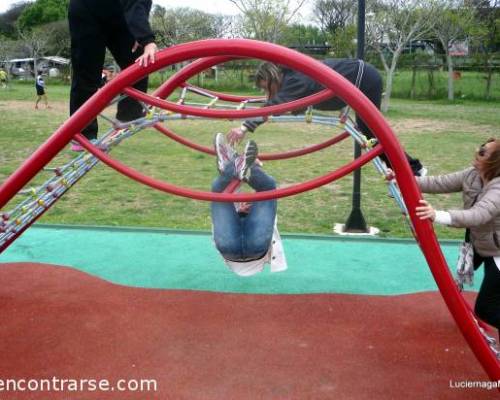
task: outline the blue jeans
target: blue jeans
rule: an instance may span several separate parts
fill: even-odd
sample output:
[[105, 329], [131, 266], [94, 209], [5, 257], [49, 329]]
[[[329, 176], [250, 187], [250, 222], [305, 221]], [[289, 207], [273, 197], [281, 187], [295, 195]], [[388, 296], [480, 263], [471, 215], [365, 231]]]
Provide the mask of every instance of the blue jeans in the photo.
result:
[[[211, 202], [211, 209], [215, 243], [218, 250], [225, 259], [233, 261], [248, 261], [261, 258], [268, 252], [272, 238], [277, 208], [277, 200], [260, 201], [252, 203], [248, 214], [239, 215], [232, 202]], [[251, 174], [248, 183], [255, 191], [264, 191], [276, 189], [275, 180], [264, 172], [260, 167], [254, 165], [251, 169]], [[235, 176], [234, 163], [228, 163], [223, 173], [214, 180], [212, 187], [213, 192], [222, 192]]]

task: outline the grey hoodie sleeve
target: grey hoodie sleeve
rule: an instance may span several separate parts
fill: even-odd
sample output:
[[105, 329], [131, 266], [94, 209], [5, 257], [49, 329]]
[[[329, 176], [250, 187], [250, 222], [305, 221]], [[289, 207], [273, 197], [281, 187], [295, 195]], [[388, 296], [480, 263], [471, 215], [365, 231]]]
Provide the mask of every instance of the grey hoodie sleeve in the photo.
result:
[[462, 191], [463, 187], [463, 183], [465, 178], [474, 168], [469, 168], [465, 170], [443, 175], [431, 176], [420, 177], [416, 177], [417, 183], [423, 193], [445, 193], [458, 192]]
[[470, 208], [466, 210], [449, 210], [452, 221], [451, 225], [455, 227], [478, 227], [489, 223], [500, 214], [500, 181], [498, 178], [495, 183], [487, 187], [485, 195]]

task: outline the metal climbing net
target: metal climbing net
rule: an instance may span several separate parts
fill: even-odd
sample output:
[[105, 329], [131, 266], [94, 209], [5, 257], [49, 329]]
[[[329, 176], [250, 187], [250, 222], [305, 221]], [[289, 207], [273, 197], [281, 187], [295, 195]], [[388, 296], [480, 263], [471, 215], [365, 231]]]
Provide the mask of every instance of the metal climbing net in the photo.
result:
[[[0, 251], [25, 230], [55, 203], [99, 162], [98, 158], [86, 151], [75, 156], [71, 161], [56, 167], [50, 167], [43, 169], [54, 174], [39, 186], [30, 186], [19, 191], [18, 195], [25, 197], [15, 207], [0, 214]], [[99, 117], [111, 123], [112, 127], [93, 143], [102, 151], [108, 153], [124, 140], [138, 133], [144, 129], [155, 126], [165, 132], [158, 124], [169, 121], [183, 119], [200, 119], [204, 117], [194, 117], [168, 112], [155, 108], [144, 106], [147, 116], [130, 122], [125, 123], [112, 119], [101, 113]], [[365, 151], [369, 151], [377, 142], [373, 139], [369, 139], [357, 129], [353, 120], [347, 114], [342, 113], [337, 117], [315, 115], [310, 107], [304, 115], [294, 115], [273, 116], [269, 117], [269, 122], [304, 122], [329, 126], [344, 129]], [[205, 108], [226, 108], [243, 109], [252, 104], [263, 102], [258, 98], [251, 98], [242, 100], [236, 105], [221, 102], [217, 95], [191, 85], [185, 85], [181, 92], [178, 103]], [[377, 156], [372, 161], [376, 169], [386, 181], [393, 198], [404, 216], [408, 215], [406, 207], [395, 181], [389, 175], [385, 163]], [[204, 102], [187, 100], [186, 95], [190, 92], [202, 96], [208, 100]], [[296, 155], [306, 154], [316, 150], [316, 148], [307, 148]], [[264, 155], [263, 160], [274, 158]], [[212, 152], [212, 149], [205, 148], [205, 152]], [[184, 144], [194, 146], [193, 142]], [[121, 96], [115, 103], [126, 96]], [[278, 158], [287, 154], [276, 155]], [[178, 139], [177, 134], [171, 138]], [[410, 227], [412, 223], [406, 218]]]

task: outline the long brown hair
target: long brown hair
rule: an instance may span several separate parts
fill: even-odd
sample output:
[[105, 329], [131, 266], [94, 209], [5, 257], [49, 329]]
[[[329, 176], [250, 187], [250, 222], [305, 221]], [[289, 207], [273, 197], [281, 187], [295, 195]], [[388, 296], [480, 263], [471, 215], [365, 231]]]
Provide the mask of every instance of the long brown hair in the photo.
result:
[[481, 160], [481, 170], [483, 175], [486, 180], [490, 181], [495, 178], [500, 176], [500, 139], [491, 138], [485, 143], [494, 143], [493, 149], [487, 158]]
[[260, 82], [266, 82], [266, 86], [269, 94], [271, 91], [271, 85], [274, 83], [280, 85], [281, 83], [282, 72], [280, 68], [276, 64], [268, 62], [263, 62], [265, 63], [260, 64], [256, 72], [255, 77], [255, 82], [256, 86], [260, 86]]

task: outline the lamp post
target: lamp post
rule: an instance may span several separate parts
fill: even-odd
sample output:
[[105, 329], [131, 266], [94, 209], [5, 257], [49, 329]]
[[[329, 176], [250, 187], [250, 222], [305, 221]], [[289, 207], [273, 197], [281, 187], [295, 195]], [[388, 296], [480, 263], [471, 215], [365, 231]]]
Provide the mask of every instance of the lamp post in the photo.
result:
[[[345, 224], [344, 231], [346, 232], [359, 233], [364, 233], [368, 232], [367, 224], [361, 210], [361, 169], [356, 169], [353, 174], [353, 183], [352, 210]], [[365, 29], [365, 16], [366, 12], [365, 5], [365, 0], [358, 0], [358, 18], [357, 41], [357, 59], [364, 59]], [[357, 158], [361, 155], [361, 147], [355, 140], [354, 145], [354, 157]]]

